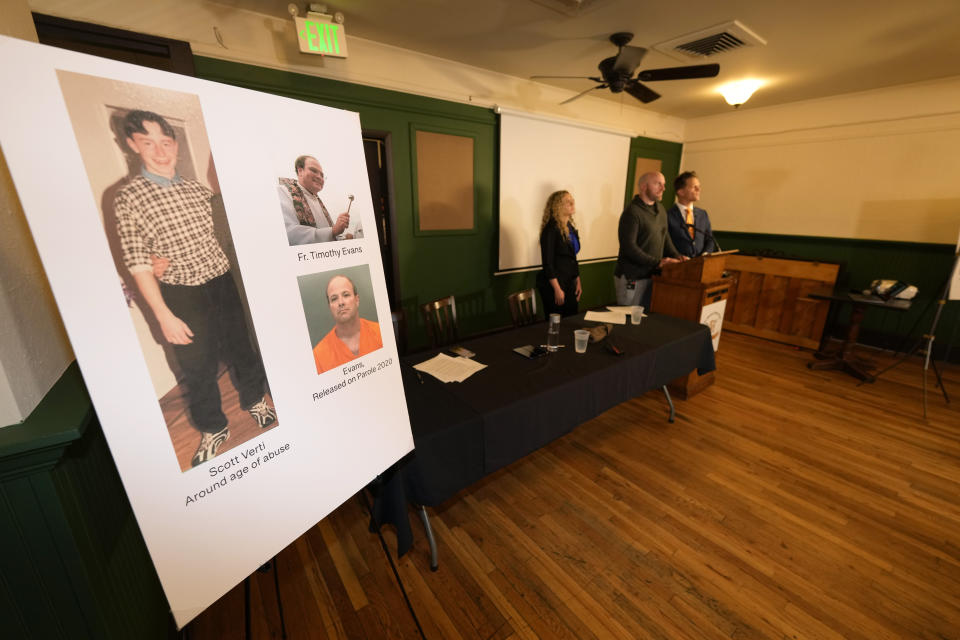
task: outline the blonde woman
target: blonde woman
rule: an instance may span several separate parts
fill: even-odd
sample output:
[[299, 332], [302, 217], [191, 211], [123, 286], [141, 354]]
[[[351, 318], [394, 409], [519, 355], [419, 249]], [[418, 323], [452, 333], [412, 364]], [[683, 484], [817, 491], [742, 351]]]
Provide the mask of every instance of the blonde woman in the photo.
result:
[[546, 315], [557, 312], [564, 316], [575, 315], [578, 311], [578, 302], [582, 292], [578, 265], [576, 256], [580, 249], [580, 238], [573, 221], [575, 210], [574, 197], [568, 191], [557, 191], [550, 195], [545, 206], [541, 225], [540, 244], [542, 264], [542, 271], [538, 275], [537, 282]]

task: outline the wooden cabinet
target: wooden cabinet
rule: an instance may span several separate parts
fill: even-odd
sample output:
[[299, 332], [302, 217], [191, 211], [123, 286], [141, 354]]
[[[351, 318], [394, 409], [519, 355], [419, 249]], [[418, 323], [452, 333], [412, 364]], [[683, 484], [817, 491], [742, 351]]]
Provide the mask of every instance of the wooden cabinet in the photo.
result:
[[794, 345], [815, 349], [819, 347], [829, 308], [829, 302], [808, 297], [812, 293], [832, 292], [837, 278], [839, 264], [737, 255], [728, 255], [725, 267], [733, 278], [723, 322], [724, 330], [748, 334]]

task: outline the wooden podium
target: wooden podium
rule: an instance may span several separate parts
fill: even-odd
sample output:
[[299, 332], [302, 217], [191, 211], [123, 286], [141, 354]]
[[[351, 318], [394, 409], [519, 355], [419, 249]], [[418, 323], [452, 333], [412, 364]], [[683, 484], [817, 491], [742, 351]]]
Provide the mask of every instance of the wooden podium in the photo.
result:
[[[653, 276], [651, 311], [706, 324], [710, 327], [715, 349], [721, 332], [726, 301], [730, 290], [731, 279], [723, 276], [726, 255], [720, 253], [697, 257], [680, 263], [664, 265], [661, 276]], [[672, 394], [684, 399], [690, 398], [715, 382], [715, 371], [701, 376], [695, 371], [670, 383], [669, 388]]]

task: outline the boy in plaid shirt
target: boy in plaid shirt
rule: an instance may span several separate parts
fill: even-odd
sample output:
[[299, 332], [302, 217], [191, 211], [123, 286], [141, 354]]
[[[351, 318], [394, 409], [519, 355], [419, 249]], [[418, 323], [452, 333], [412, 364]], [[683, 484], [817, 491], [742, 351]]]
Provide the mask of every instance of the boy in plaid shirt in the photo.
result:
[[[264, 396], [265, 376], [260, 358], [253, 350], [240, 298], [230, 272], [230, 264], [215, 237], [211, 203], [212, 191], [198, 181], [179, 176], [176, 171], [178, 145], [174, 130], [160, 114], [135, 109], [125, 116], [123, 124], [126, 143], [143, 161], [142, 171], [118, 191], [114, 203], [123, 258], [145, 302], [154, 315], [181, 368], [189, 397], [189, 411], [194, 425], [201, 433], [201, 441], [191, 463], [193, 467], [213, 458], [229, 436], [228, 421], [223, 412], [217, 378], [220, 355], [234, 367], [240, 402], [262, 428], [275, 423], [277, 415]], [[163, 266], [154, 273], [154, 255]]]

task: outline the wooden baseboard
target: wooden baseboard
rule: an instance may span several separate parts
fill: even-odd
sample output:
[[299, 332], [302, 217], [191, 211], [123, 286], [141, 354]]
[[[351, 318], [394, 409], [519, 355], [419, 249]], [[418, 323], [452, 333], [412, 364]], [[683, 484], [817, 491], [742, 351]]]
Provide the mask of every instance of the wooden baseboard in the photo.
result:
[[724, 319], [723, 326], [723, 330], [749, 335], [805, 348], [816, 349], [819, 347], [819, 341], [808, 337], [791, 335], [772, 330], [760, 329], [750, 325], [734, 323]]

